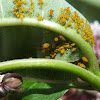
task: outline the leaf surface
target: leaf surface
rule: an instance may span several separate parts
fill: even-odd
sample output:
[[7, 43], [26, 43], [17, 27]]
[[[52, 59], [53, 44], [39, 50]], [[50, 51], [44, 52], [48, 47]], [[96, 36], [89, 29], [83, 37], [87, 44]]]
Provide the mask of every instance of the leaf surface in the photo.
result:
[[9, 98], [12, 100], [56, 100], [60, 98], [67, 90], [67, 88], [71, 88], [66, 85], [67, 84], [61, 85], [63, 84], [47, 83], [39, 82], [28, 80], [24, 80], [23, 89], [22, 87], [23, 92], [17, 95], [8, 95], [8, 99]]

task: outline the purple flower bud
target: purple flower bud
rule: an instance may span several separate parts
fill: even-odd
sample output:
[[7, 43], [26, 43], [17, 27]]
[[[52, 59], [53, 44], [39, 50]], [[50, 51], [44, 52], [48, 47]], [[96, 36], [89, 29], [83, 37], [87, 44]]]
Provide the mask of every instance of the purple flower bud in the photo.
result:
[[13, 73], [9, 73], [4, 76], [2, 81], [1, 84], [4, 90], [9, 93], [17, 93], [21, 92], [20, 88], [21, 88], [23, 83], [22, 78], [20, 75]]

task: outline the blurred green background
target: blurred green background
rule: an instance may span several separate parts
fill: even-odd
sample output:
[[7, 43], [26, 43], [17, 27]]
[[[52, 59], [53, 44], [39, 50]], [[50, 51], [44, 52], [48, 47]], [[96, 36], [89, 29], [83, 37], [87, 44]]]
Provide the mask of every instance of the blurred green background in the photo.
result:
[[65, 0], [68, 2], [73, 6], [82, 14], [86, 17], [89, 22], [93, 22], [94, 20], [98, 20], [100, 23], [100, 0]]

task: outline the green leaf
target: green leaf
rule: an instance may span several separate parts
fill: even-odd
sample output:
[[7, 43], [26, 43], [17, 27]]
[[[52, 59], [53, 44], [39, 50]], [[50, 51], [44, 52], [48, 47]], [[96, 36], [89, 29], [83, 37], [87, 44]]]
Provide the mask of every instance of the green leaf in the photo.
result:
[[[2, 60], [11, 59], [16, 58], [24, 58], [28, 56], [26, 55], [31, 55], [31, 53], [29, 54], [26, 53], [28, 48], [28, 47], [32, 48], [30, 45], [25, 42], [25, 38], [23, 42], [18, 39], [16, 40], [20, 41], [21, 45], [19, 44], [15, 41], [14, 37], [10, 36], [7, 36], [6, 33], [8, 33], [8, 31], [5, 31], [4, 26], [8, 26], [23, 25], [31, 26], [38, 27], [50, 30], [56, 33], [64, 35], [67, 38], [71, 41], [76, 43], [76, 44], [79, 48], [83, 55], [86, 56], [89, 61], [89, 70], [93, 71], [96, 74], [100, 74], [96, 71], [98, 70], [98, 66], [96, 58], [90, 45], [79, 35], [81, 35], [81, 31], [78, 35], [77, 32], [77, 31], [74, 27], [73, 29], [70, 25], [68, 28], [66, 28], [58, 22], [55, 22], [55, 19], [56, 21], [58, 17], [61, 12], [60, 8], [70, 7], [71, 11], [71, 13], [73, 13], [77, 11], [78, 15], [86, 21], [86, 19], [80, 13], [64, 0], [55, 1], [51, 0], [46, 1], [47, 3], [47, 5], [45, 4], [44, 5], [43, 9], [41, 9], [38, 1], [36, 0], [34, 1], [35, 5], [34, 7], [36, 10], [31, 14], [34, 14], [30, 17], [26, 12], [25, 14], [25, 18], [21, 19], [19, 18], [15, 18], [13, 12], [15, 5], [12, 1], [9, 1], [1, 0], [0, 4], [1, 8], [2, 8], [0, 12], [2, 16], [1, 15], [0, 26], [2, 26], [4, 27], [0, 27], [3, 32], [4, 32], [1, 36], [6, 39], [3, 39], [2, 38], [1, 43], [4, 43], [1, 49], [2, 54], [1, 59]], [[54, 11], [54, 13], [51, 20], [49, 20], [49, 13], [50, 9], [53, 9]], [[37, 20], [37, 16], [38, 14], [42, 16], [44, 20], [43, 21], [39, 21]], [[13, 54], [10, 59], [11, 52], [9, 55], [9, 51], [13, 51], [15, 53], [12, 53], [18, 55], [18, 56], [14, 57]], [[15, 33], [17, 34], [16, 37], [19, 37], [18, 34], [18, 33], [22, 33], [23, 35], [21, 36], [24, 36], [24, 32], [19, 30], [20, 31]], [[26, 8], [30, 6], [30, 1], [26, 0], [29, 2], [28, 5], [22, 5]], [[21, 49], [22, 48], [26, 49], [26, 46], [28, 46], [24, 53]], [[35, 54], [35, 58], [37, 56], [36, 51], [33, 50], [34, 53], [32, 54]], [[20, 46], [19, 47], [17, 48], [12, 48], [16, 45]], [[15, 52], [19, 52], [16, 50], [19, 49], [22, 51], [18, 53]], [[11, 34], [12, 34], [15, 32], [10, 30]], [[34, 35], [36, 31], [33, 31]], [[22, 52], [22, 56], [19, 57], [20, 54], [21, 55]], [[13, 43], [12, 41], [12, 39], [14, 39]], [[28, 34], [27, 32], [26, 39]], [[5, 38], [5, 37], [9, 37], [10, 38]], [[94, 67], [95, 65], [95, 69], [94, 71]], [[16, 43], [18, 44], [12, 44], [15, 43]], [[42, 30], [42, 32], [41, 35], [43, 32]], [[23, 47], [21, 47], [22, 46], [23, 44]], [[44, 4], [45, 2], [44, 0]], [[53, 1], [53, 5], [52, 3]], [[38, 30], [37, 28], [36, 30]], [[8, 50], [8, 54], [7, 52]], [[5, 33], [5, 36], [4, 34]]]
[[[1, 52], [1, 61], [4, 60], [18, 58], [25, 58], [32, 54], [33, 54], [33, 57], [37, 57], [38, 54], [37, 50], [33, 50], [34, 53], [30, 53], [29, 54], [30, 50], [32, 52], [32, 46], [34, 47], [34, 44], [38, 42], [33, 41], [34, 43], [32, 43], [32, 39], [27, 38], [27, 35], [31, 33], [32, 32], [27, 31], [27, 34], [26, 32], [23, 28], [17, 29], [16, 28], [14, 29], [19, 31], [16, 31], [14, 36], [13, 35], [14, 31], [12, 26], [34, 26], [34, 30], [37, 26], [41, 28], [39, 32], [38, 28], [34, 31], [32, 30], [33, 35], [29, 35], [29, 37], [34, 36], [35, 36], [36, 31], [38, 31], [37, 35], [39, 36], [40, 32], [43, 34], [43, 30], [41, 29], [47, 29], [53, 31], [54, 33], [61, 34], [66, 37], [66, 38], [72, 42], [76, 43], [77, 47], [79, 48], [81, 52], [89, 61], [88, 63], [89, 67], [88, 69], [94, 73], [99, 75], [99, 70], [96, 58], [93, 52], [93, 50], [88, 42], [84, 40], [81, 36], [82, 34], [81, 35], [82, 30], [79, 32], [76, 31], [78, 30], [74, 27], [72, 28], [70, 24], [66, 29], [58, 20], [58, 22], [54, 21], [57, 20], [59, 15], [61, 14], [61, 8], [67, 8], [69, 7], [71, 11], [71, 13], [77, 12], [77, 13], [80, 17], [84, 19], [84, 24], [86, 20], [77, 10], [64, 0], [48, 0], [46, 1], [44, 0], [43, 9], [41, 8], [38, 0], [34, 0], [34, 11], [32, 12], [32, 16], [29, 16], [28, 11], [28, 13], [24, 11], [25, 15], [23, 19], [18, 18], [17, 19], [13, 13], [14, 11], [14, 7], [16, 7], [16, 6], [12, 0], [7, 1], [5, 0], [1, 0], [0, 5], [1, 6], [0, 9], [1, 9], [0, 14], [1, 14], [0, 23], [1, 28], [0, 30], [2, 30], [1, 35], [2, 39], [1, 40], [2, 45]], [[31, 6], [30, 0], [27, 0], [28, 4], [23, 4], [22, 7], [29, 8], [30, 4]], [[50, 9], [53, 9], [54, 11], [53, 15], [51, 19], [47, 18], [51, 15], [49, 13]], [[43, 19], [43, 21], [39, 21], [37, 17], [38, 15], [39, 14]], [[6, 26], [8, 26], [12, 28], [12, 30], [8, 31], [10, 30], [5, 31]], [[36, 38], [36, 40], [40, 40], [39, 43], [42, 43], [42, 34], [41, 39], [39, 39]], [[29, 42], [25, 42], [26, 38], [29, 40]], [[16, 36], [17, 38], [15, 39], [14, 39], [15, 34]], [[7, 35], [8, 32], [10, 32], [10, 34]], [[25, 39], [24, 37], [24, 33], [26, 33], [25, 35]], [[68, 23], [70, 20], [71, 19], [68, 19]], [[74, 25], [75, 23], [73, 22], [72, 24]], [[18, 37], [19, 37], [21, 38], [18, 39]], [[21, 49], [24, 48], [24, 50]], [[19, 36], [22, 35], [21, 37]], [[13, 53], [10, 52], [12, 51]], [[95, 66], [95, 71], [94, 69]], [[46, 3], [47, 1], [47, 5]], [[10, 35], [11, 33], [11, 37]], [[23, 41], [22, 39], [23, 37]], [[22, 57], [21, 55], [22, 53]], [[14, 56], [15, 54], [15, 58]], [[19, 34], [21, 35], [18, 35]], [[7, 37], [9, 38], [6, 38]], [[28, 55], [27, 53], [28, 52]]]
[[66, 91], [67, 93], [67, 89], [71, 88], [69, 87], [65, 84], [61, 85], [63, 84], [48, 83], [39, 82], [28, 80], [24, 80], [23, 85], [23, 89], [22, 87], [23, 92], [17, 95], [8, 95], [7, 97], [11, 100], [56, 100], [60, 98]]
[[[6, 71], [10, 71], [14, 72], [14, 70], [18, 71], [18, 70], [22, 72], [18, 72], [28, 79], [29, 78], [35, 79], [33, 77], [42, 79], [47, 80], [54, 82], [54, 80], [61, 81], [63, 84], [63, 81], [69, 84], [72, 83], [74, 87], [79, 85], [77, 81], [77, 77], [81, 78], [82, 80], [86, 82], [84, 86], [87, 86], [87, 83], [91, 86], [99, 91], [100, 91], [100, 80], [99, 75], [100, 77], [99, 69], [96, 57], [93, 51], [93, 49], [88, 40], [86, 42], [82, 37], [82, 28], [79, 33], [76, 27], [75, 29], [75, 23], [73, 20], [72, 25], [74, 26], [73, 28], [70, 24], [67, 28], [63, 25], [57, 20], [59, 16], [61, 13], [61, 8], [67, 8], [69, 7], [73, 15], [76, 11], [79, 16], [79, 17], [84, 19], [84, 23], [82, 24], [85, 24], [86, 19], [73, 7], [64, 0], [43, 0], [43, 8], [41, 8], [41, 7], [38, 0], [34, 0], [34, 12], [33, 10], [30, 17], [30, 10], [27, 11], [29, 12], [24, 12], [25, 16], [21, 16], [20, 15], [21, 14], [18, 10], [14, 12], [14, 8], [17, 5], [11, 0], [0, 0], [0, 19], [1, 45], [1, 50], [0, 54], [1, 60], [2, 61], [10, 59], [27, 58], [30, 56], [35, 57], [33, 58], [43, 57], [43, 54], [39, 54], [42, 52], [37, 50], [33, 47], [40, 45], [41, 48], [44, 42], [52, 41], [50, 40], [55, 37], [52, 37], [60, 34], [64, 36], [67, 39], [72, 42], [76, 44], [76, 45], [79, 49], [82, 55], [88, 59], [89, 60], [87, 69], [83, 69], [78, 66], [74, 65], [75, 64], [68, 63], [65, 61], [58, 60], [34, 59], [30, 59], [14, 60], [7, 62], [0, 63], [0, 71], [2, 72]], [[34, 98], [34, 94], [35, 96], [37, 95], [37, 100], [39, 95], [40, 94], [35, 94], [32, 91], [32, 95], [28, 96], [30, 97], [24, 96], [29, 93], [27, 92], [31, 87], [34, 88], [34, 83], [29, 81], [25, 90], [25, 95], [23, 94], [24, 95], [23, 100], [25, 99]], [[59, 94], [56, 95], [54, 90], [50, 92], [52, 94], [47, 98], [50, 98], [55, 97], [51, 100], [55, 99], [54, 100], [58, 99], [58, 95], [60, 98], [61, 94], [59, 93], [64, 93], [66, 92], [62, 90], [59, 92], [55, 91]], [[50, 30], [53, 34], [56, 34], [50, 37], [45, 35], [44, 33], [46, 30]], [[22, 4], [22, 7], [28, 8], [32, 5], [31, 4], [30, 0], [25, 0], [29, 3], [27, 4]], [[49, 12], [52, 8], [54, 11], [53, 15], [50, 20], [49, 18], [50, 16]], [[39, 15], [44, 19], [40, 21], [38, 21], [40, 20], [36, 17]], [[78, 59], [71, 58], [68, 60], [73, 61], [71, 60], [75, 61]], [[59, 87], [61, 89], [61, 84], [57, 85], [56, 89]], [[46, 84], [46, 85], [45, 89], [51, 87]], [[40, 100], [43, 100], [42, 96], [43, 97], [44, 96], [42, 93]], [[67, 24], [70, 20], [70, 17], [67, 21]], [[44, 85], [40, 85], [46, 83], [42, 83], [38, 86], [42, 86]], [[77, 85], [74, 84], [74, 81], [76, 81]], [[75, 52], [75, 58], [77, 54]], [[17, 11], [19, 14], [18, 16], [17, 15]], [[15, 13], [16, 15], [16, 16], [12, 14]], [[15, 18], [18, 17], [19, 16], [21, 17], [19, 18]], [[38, 74], [39, 72], [40, 70], [40, 74]], [[36, 70], [38, 69], [39, 71]]]
[[64, 83], [62, 84], [68, 83], [72, 83], [73, 80], [73, 83], [76, 79], [77, 81], [77, 77], [69, 72], [65, 73], [67, 72], [63, 71], [55, 69], [56, 70], [50, 69], [41, 69], [43, 68], [36, 69], [38, 68], [34, 69], [30, 68], [32, 69], [23, 69], [13, 70], [10, 72], [17, 73], [18, 73], [23, 76], [23, 78], [27, 79], [36, 80], [40, 80], [41, 81], [53, 83], [53, 82], [58, 83]]
[[77, 51], [73, 52], [73, 51], [69, 49], [67, 54], [65, 50], [64, 54], [58, 53], [55, 57], [55, 59], [64, 61], [69, 62], [73, 62], [77, 61], [81, 59], [81, 55], [79, 51]]

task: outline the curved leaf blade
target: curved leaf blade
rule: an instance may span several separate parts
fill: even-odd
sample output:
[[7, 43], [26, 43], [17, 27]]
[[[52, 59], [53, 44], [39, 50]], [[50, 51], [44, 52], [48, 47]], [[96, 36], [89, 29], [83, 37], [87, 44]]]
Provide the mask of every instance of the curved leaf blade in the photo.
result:
[[66, 91], [67, 93], [67, 91], [70, 87], [69, 88], [66, 84], [60, 85], [62, 84], [58, 84], [52, 83], [53, 84], [49, 83], [37, 82], [36, 81], [24, 80], [23, 85], [23, 89], [22, 87], [23, 91], [23, 92], [17, 95], [8, 95], [8, 98], [10, 98], [10, 100], [56, 100], [60, 98]]

